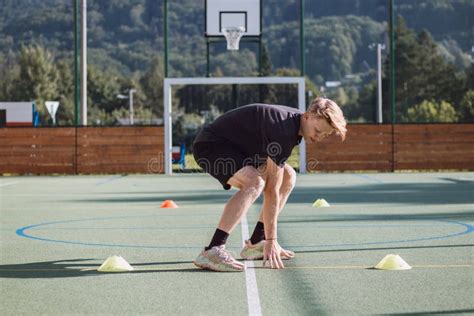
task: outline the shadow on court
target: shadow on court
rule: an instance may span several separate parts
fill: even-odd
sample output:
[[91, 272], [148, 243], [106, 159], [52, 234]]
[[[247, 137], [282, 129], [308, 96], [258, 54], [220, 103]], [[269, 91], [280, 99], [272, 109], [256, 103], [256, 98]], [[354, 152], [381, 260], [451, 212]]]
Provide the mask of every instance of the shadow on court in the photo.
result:
[[[396, 214], [391, 214], [387, 215], [383, 214], [359, 215], [346, 215], [342, 214], [323, 217], [319, 214], [315, 214], [314, 219], [310, 216], [292, 216], [289, 214], [289, 218], [281, 217], [278, 222], [281, 223], [297, 223], [320, 222], [342, 222], [365, 221], [421, 221], [436, 220], [445, 221], [449, 220], [460, 221], [474, 220], [474, 213], [471, 209], [464, 212], [449, 212], [427, 213]], [[301, 219], [297, 218], [301, 217]]]
[[474, 190], [474, 183], [414, 183], [392, 184], [357, 185], [353, 186], [331, 187], [319, 188], [299, 187], [289, 198], [289, 203], [312, 203], [318, 196], [338, 203], [365, 204], [377, 203], [390, 204], [403, 204], [422, 205], [457, 204], [474, 203], [474, 197], [472, 193]]
[[[474, 203], [474, 181], [468, 181], [446, 178], [450, 183], [381, 183], [366, 185], [361, 185], [329, 187], [297, 187], [289, 198], [288, 203], [312, 203], [317, 197], [323, 197], [327, 200], [339, 203], [364, 204], [379, 203], [390, 204], [394, 203], [401, 204], [423, 205], [456, 204]], [[161, 191], [127, 192], [125, 197], [83, 199], [70, 201], [77, 202], [110, 203], [159, 203], [166, 199], [172, 199], [179, 202], [225, 203], [235, 191], [223, 191], [216, 187], [215, 193], [208, 193], [198, 190], [180, 191], [179, 195]], [[145, 196], [135, 196], [140, 194]]]
[[419, 316], [426, 315], [424, 316], [431, 315], [439, 315], [444, 314], [442, 315], [457, 314], [470, 314], [474, 313], [474, 309], [458, 309], [456, 310], [452, 310], [434, 311], [430, 311], [411, 313], [400, 313], [380, 314], [381, 315], [390, 315], [394, 316], [398, 315], [409, 316]]
[[[70, 259], [68, 260], [61, 260], [16, 264], [0, 265], [0, 278], [37, 279], [65, 278], [91, 276], [101, 276], [113, 274], [159, 273], [166, 272], [209, 272], [204, 270], [196, 268], [174, 268], [154, 269], [153, 266], [169, 266], [187, 264], [192, 264], [191, 261], [152, 262], [150, 263], [130, 263], [136, 270], [128, 272], [105, 273], [96, 271], [99, 265], [95, 263], [84, 263], [92, 260], [96, 261], [98, 259]], [[146, 267], [149, 267], [142, 270], [136, 267]]]
[[310, 250], [295, 251], [293, 252], [301, 254], [308, 253], [324, 253], [347, 252], [354, 252], [369, 251], [392, 250], [420, 249], [427, 249], [446, 248], [450, 249], [455, 248], [463, 248], [461, 247], [469, 248], [474, 246], [474, 244], [466, 244], [464, 245], [442, 245], [420, 246], [405, 246], [399, 247], [401, 246], [391, 247], [382, 247], [362, 248], [356, 249], [352, 248], [348, 249], [342, 249]]

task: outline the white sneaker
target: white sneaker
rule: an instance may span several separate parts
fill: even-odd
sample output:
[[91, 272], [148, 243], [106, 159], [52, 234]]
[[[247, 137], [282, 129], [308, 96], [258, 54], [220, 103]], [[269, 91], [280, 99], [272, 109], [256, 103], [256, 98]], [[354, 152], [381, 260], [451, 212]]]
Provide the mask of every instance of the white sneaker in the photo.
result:
[[225, 250], [225, 244], [220, 246], [215, 246], [208, 250], [203, 250], [193, 262], [199, 268], [211, 270], [221, 272], [240, 272], [245, 270], [245, 265], [233, 258], [233, 257], [229, 252]]

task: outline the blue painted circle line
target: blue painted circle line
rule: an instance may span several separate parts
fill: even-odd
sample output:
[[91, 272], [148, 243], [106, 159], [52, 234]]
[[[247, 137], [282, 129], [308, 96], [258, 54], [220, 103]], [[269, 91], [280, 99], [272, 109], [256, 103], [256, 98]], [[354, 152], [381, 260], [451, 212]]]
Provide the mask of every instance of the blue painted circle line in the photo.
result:
[[404, 243], [433, 240], [438, 240], [450, 238], [470, 234], [474, 232], [474, 226], [466, 223], [456, 221], [444, 220], [432, 220], [435, 221], [442, 222], [446, 224], [451, 224], [461, 226], [465, 228], [465, 230], [461, 232], [438, 236], [426, 237], [417, 238], [413, 239], [407, 239], [388, 241], [380, 241], [360, 243], [331, 244], [324, 244], [303, 246], [299, 245], [286, 245], [287, 247], [303, 249], [310, 248], [317, 248], [336, 247], [359, 246], [381, 245], [385, 244]]
[[[184, 249], [202, 249], [202, 245], [198, 246], [185, 246], [181, 245], [165, 246], [151, 246], [127, 244], [92, 243], [64, 240], [53, 239], [35, 236], [26, 232], [29, 230], [34, 230], [35, 228], [59, 224], [93, 221], [102, 221], [115, 219], [138, 218], [155, 217], [158, 215], [151, 215], [137, 216], [132, 216], [101, 217], [96, 218], [72, 220], [49, 222], [31, 225], [22, 227], [16, 230], [16, 234], [21, 237], [48, 242], [98, 247], [121, 248], [159, 249], [172, 249], [176, 250], [177, 248]], [[447, 220], [433, 219], [426, 219], [426, 221], [433, 221], [440, 222], [446, 225], [452, 225], [464, 227], [464, 230], [460, 232], [437, 236], [416, 238], [412, 239], [406, 239], [386, 241], [378, 241], [358, 243], [326, 244], [302, 245], [283, 245], [294, 249], [322, 248], [333, 247], [367, 246], [376, 245], [391, 244], [444, 239], [466, 235], [474, 232], [474, 226], [463, 222]], [[374, 225], [378, 227], [383, 225]], [[347, 226], [350, 227], [358, 227], [356, 226]]]

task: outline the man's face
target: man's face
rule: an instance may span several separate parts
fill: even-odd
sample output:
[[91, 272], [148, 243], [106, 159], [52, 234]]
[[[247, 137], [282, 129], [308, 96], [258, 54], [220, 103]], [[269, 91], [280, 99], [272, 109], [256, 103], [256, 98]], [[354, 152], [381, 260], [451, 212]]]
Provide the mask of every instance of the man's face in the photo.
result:
[[310, 143], [319, 142], [331, 134], [334, 130], [332, 126], [328, 122], [325, 118], [320, 117], [305, 112], [302, 124], [302, 130], [303, 136], [306, 142]]

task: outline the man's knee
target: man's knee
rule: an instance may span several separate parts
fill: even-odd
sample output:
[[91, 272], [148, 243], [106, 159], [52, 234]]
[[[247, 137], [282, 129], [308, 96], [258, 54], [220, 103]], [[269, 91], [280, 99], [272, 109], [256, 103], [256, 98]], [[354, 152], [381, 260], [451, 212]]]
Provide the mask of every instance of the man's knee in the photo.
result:
[[228, 182], [229, 184], [253, 194], [259, 196], [265, 188], [265, 182], [258, 170], [252, 167], [245, 167], [238, 171]]
[[242, 189], [257, 196], [257, 197], [261, 194], [265, 187], [265, 182], [263, 178], [259, 175], [257, 174], [248, 177], [243, 186]]

